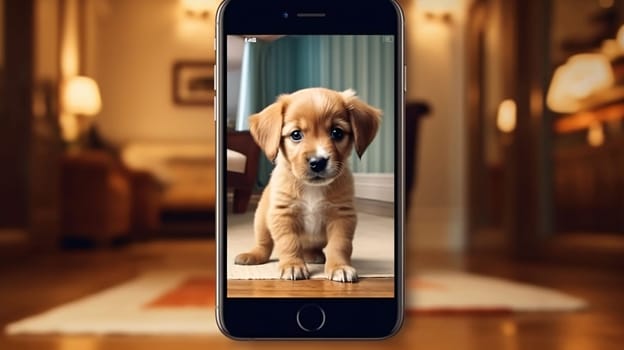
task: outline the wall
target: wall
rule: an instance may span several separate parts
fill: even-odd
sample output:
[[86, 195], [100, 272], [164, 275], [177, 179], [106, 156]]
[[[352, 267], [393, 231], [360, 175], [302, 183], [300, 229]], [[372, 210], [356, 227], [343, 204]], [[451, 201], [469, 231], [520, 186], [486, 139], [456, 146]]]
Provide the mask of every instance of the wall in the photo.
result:
[[434, 111], [421, 123], [420, 136], [418, 174], [416, 189], [412, 194], [412, 207], [407, 217], [408, 232], [414, 236], [407, 236], [408, 244], [413, 248], [462, 250], [465, 244], [466, 234], [466, 148], [465, 81], [464, 19], [468, 0], [447, 1], [452, 15], [452, 23], [426, 19], [418, 2], [413, 0], [402, 2], [406, 20], [407, 80], [408, 89], [407, 100], [426, 100]]
[[[61, 188], [57, 185], [60, 183], [61, 165], [59, 160], [63, 151], [59, 138], [58, 129], [57, 96], [60, 77], [61, 32], [69, 39], [73, 36], [65, 30], [77, 23], [76, 0], [35, 0], [34, 17], [34, 60], [33, 73], [34, 88], [32, 108], [31, 137], [29, 148], [29, 189], [28, 193], [29, 211], [29, 232], [31, 245], [38, 249], [53, 250], [58, 247], [58, 239], [61, 229]], [[71, 50], [68, 41], [63, 41], [63, 48], [68, 50], [63, 57], [67, 58]], [[61, 8], [74, 13], [74, 17], [61, 14]], [[77, 26], [73, 26], [75, 38]]]
[[[4, 61], [0, 81], [0, 164], [2, 164], [2, 174], [0, 178], [0, 226], [25, 228], [28, 223], [28, 165], [32, 101], [31, 97], [33, 74], [33, 23], [34, 1], [9, 1], [4, 3], [3, 33], [5, 31], [4, 45], [7, 49], [4, 53]], [[19, 36], [10, 34], [19, 32]]]
[[[4, 0], [0, 0], [0, 75], [3, 70], [4, 64]], [[8, 231], [4, 231], [0, 229], [0, 241], [6, 235], [8, 235]], [[4, 103], [3, 96], [0, 96], [0, 112], [2, 112], [2, 104]], [[0, 84], [2, 84], [1, 80]]]
[[[572, 40], [578, 43], [583, 42], [587, 44], [591, 43], [596, 37], [600, 37], [603, 33], [604, 29], [604, 23], [601, 24], [597, 18], [600, 13], [607, 10], [601, 6], [601, 1], [573, 0], [552, 0], [552, 12], [551, 19], [552, 23], [551, 34], [551, 48], [552, 62], [557, 65], [565, 62], [571, 53], [562, 46], [564, 42]], [[618, 7], [622, 8], [621, 1], [614, 1], [611, 5], [618, 16]], [[590, 51], [589, 48], [583, 51]], [[620, 11], [619, 16], [623, 16]], [[615, 36], [615, 33], [610, 34]]]
[[35, 13], [35, 79], [38, 81], [44, 80], [55, 81], [58, 79], [59, 67], [59, 17], [59, 0], [36, 0]]
[[0, 72], [4, 65], [4, 4], [5, 0], [0, 0]]
[[493, 166], [500, 165], [503, 161], [502, 156], [500, 135], [496, 126], [496, 120], [499, 106], [502, 101], [512, 97], [506, 94], [505, 77], [504, 63], [506, 57], [502, 31], [504, 30], [502, 12], [503, 2], [508, 0], [491, 0], [485, 31], [484, 76], [485, 91], [485, 96], [482, 96], [483, 100], [485, 113], [484, 118], [485, 123], [484, 128], [484, 143], [485, 161], [488, 166]]
[[244, 48], [244, 42], [242, 37], [238, 36], [228, 36], [227, 41], [227, 74], [227, 114], [228, 126], [234, 128], [237, 115], [240, 87], [241, 71], [242, 60]]
[[95, 118], [98, 128], [106, 139], [116, 144], [122, 144], [129, 141], [214, 141], [213, 108], [205, 106], [176, 106], [172, 100], [172, 66], [176, 60], [211, 60], [215, 57], [213, 51], [214, 21], [186, 17], [179, 0], [88, 0], [94, 2], [87, 5], [87, 22], [96, 25], [86, 25], [87, 40], [93, 40], [97, 45], [84, 45], [87, 49], [83, 73], [94, 77], [100, 86], [103, 104], [102, 112]]
[[[60, 4], [61, 8], [59, 28], [60, 32], [60, 39], [58, 44], [60, 47], [59, 57], [60, 73], [59, 95], [62, 96], [64, 82], [80, 73], [80, 62], [84, 58], [81, 54], [80, 41], [81, 24], [80, 17], [80, 2], [77, 0], [62, 0]], [[62, 138], [67, 141], [76, 139], [78, 136], [78, 116], [67, 111], [61, 105], [59, 118], [62, 132]]]

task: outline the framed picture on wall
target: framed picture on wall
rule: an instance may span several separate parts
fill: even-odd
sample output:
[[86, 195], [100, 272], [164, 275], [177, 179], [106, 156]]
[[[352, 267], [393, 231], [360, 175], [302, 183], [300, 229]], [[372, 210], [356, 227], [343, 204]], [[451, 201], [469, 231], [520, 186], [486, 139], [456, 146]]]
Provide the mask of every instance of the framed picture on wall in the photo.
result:
[[180, 105], [196, 105], [213, 106], [214, 91], [213, 89], [214, 79], [214, 62], [208, 61], [201, 61], [181, 60], [174, 63], [172, 71], [172, 94], [174, 103]]

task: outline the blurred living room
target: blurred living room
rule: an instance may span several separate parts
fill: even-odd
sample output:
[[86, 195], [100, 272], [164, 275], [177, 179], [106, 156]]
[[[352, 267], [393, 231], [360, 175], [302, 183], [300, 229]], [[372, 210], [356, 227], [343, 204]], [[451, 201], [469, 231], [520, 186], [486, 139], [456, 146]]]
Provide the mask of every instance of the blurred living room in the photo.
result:
[[[619, 349], [624, 343], [624, 125], [624, 0], [400, 0], [406, 19], [407, 105], [406, 321], [399, 335], [381, 342], [341, 342], [327, 345], [335, 348], [450, 349]], [[238, 343], [220, 334], [214, 322], [215, 244], [215, 128], [213, 118], [214, 17], [219, 0], [0, 0], [0, 349], [149, 349], [292, 348], [294, 343]], [[241, 148], [241, 170], [228, 170], [230, 205], [237, 214], [253, 210], [260, 194], [256, 179], [261, 155], [254, 147]], [[240, 76], [247, 44], [240, 38], [235, 56], [229, 57], [228, 74]], [[232, 130], [249, 147], [247, 130]], [[366, 201], [375, 208], [385, 208], [383, 199]], [[298, 343], [297, 348], [318, 348], [317, 343]], [[227, 114], [235, 115], [239, 105], [227, 105]]]

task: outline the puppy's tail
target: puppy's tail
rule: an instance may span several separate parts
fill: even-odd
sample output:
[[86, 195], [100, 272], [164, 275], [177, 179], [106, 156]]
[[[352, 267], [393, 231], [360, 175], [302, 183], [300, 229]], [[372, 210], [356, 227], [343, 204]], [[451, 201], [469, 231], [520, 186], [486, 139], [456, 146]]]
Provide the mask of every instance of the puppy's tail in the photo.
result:
[[274, 243], [267, 225], [266, 222], [266, 201], [267, 196], [265, 191], [261, 197], [258, 209], [255, 214], [254, 219], [254, 232], [256, 245], [253, 249], [246, 253], [239, 254], [235, 259], [235, 264], [244, 265], [256, 265], [268, 262], [273, 249]]
[[269, 245], [259, 245], [253, 248], [251, 251], [237, 255], [235, 259], [235, 264], [242, 265], [254, 265], [263, 264], [269, 261], [273, 246], [272, 240]]

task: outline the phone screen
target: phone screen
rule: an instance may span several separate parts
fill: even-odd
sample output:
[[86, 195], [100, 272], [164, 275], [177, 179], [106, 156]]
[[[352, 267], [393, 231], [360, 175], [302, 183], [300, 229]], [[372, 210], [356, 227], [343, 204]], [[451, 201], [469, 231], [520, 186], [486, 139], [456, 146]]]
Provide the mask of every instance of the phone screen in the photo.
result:
[[231, 298], [391, 298], [395, 296], [397, 213], [397, 182], [398, 156], [396, 59], [397, 39], [395, 35], [226, 35], [225, 111], [227, 130], [225, 137], [227, 173], [223, 181], [226, 192], [224, 207], [226, 297]]
[[403, 15], [394, 0], [359, 1], [355, 0], [274, 1], [228, 0], [218, 10], [216, 25], [217, 71], [216, 75], [217, 169], [217, 320], [224, 333], [237, 339], [354, 338], [379, 339], [396, 333], [403, 321], [404, 133], [404, 102]]

